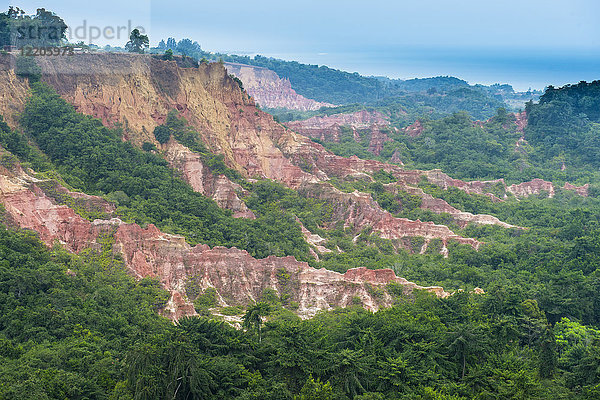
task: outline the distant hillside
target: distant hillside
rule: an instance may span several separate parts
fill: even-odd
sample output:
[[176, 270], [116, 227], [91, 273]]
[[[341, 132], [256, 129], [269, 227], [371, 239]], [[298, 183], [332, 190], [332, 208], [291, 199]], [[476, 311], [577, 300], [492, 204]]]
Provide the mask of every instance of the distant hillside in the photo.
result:
[[489, 87], [480, 85], [472, 86], [465, 81], [454, 77], [443, 76], [430, 78], [403, 80], [395, 80], [379, 77], [368, 77], [323, 66], [304, 64], [294, 61], [288, 61], [257, 55], [253, 57], [207, 52], [201, 49], [199, 44], [186, 38], [175, 44], [175, 39], [169, 39], [166, 43], [171, 43], [171, 47], [158, 48], [154, 50], [158, 52], [171, 48], [176, 54], [183, 54], [197, 59], [220, 60], [227, 62], [261, 67], [275, 72], [280, 78], [289, 80], [291, 86], [296, 93], [309, 99], [332, 104], [347, 105], [355, 103], [366, 105], [383, 105], [401, 102], [410, 108], [431, 107], [424, 113], [435, 114], [437, 110], [441, 116], [456, 111], [467, 111], [476, 119], [487, 119], [493, 116], [497, 108], [505, 106], [502, 95], [495, 90], [494, 86], [502, 87], [508, 86], [511, 93], [513, 88], [507, 85], [496, 85]]
[[568, 85], [557, 89], [551, 86], [546, 91], [540, 99], [539, 104], [529, 103], [526, 109], [529, 116], [529, 124], [525, 132], [524, 139], [538, 150], [535, 154], [541, 163], [564, 165], [566, 169], [573, 166], [592, 171], [597, 171], [600, 166], [600, 80], [589, 83], [581, 82], [575, 85]]
[[376, 110], [386, 115], [393, 126], [403, 128], [413, 123], [416, 119], [423, 118], [436, 120], [460, 111], [466, 111], [473, 119], [484, 121], [494, 116], [499, 108], [509, 108], [501, 99], [491, 96], [483, 90], [470, 86], [456, 88], [443, 92], [432, 91], [428, 92], [408, 92], [394, 97], [390, 97], [368, 104], [354, 103], [331, 109], [321, 109], [314, 111], [303, 112], [277, 109], [267, 109], [282, 122], [305, 119], [317, 116], [323, 116], [338, 113], [349, 113], [361, 110]]
[[441, 91], [446, 91], [458, 88], [471, 86], [466, 81], [454, 77], [446, 76], [438, 76], [440, 77], [424, 78], [418, 78], [407, 80], [395, 80], [395, 85], [402, 90], [410, 92]]
[[397, 94], [401, 91], [393, 85], [378, 80], [374, 78], [362, 76], [357, 73], [351, 73], [334, 69], [324, 66], [302, 64], [295, 61], [286, 61], [257, 55], [253, 59], [247, 56], [229, 55], [219, 55], [225, 62], [233, 62], [263, 67], [271, 70], [281, 77], [289, 79], [292, 86], [298, 93], [308, 98], [335, 104], [348, 104], [358, 102], [363, 103], [377, 101]]
[[[361, 158], [403, 163], [406, 168], [423, 169], [440, 169], [460, 179], [503, 179], [513, 182], [542, 178], [550, 181], [594, 183], [599, 179], [600, 159], [600, 80], [589, 83], [584, 82], [559, 88], [549, 87], [540, 99], [539, 104], [529, 102], [524, 112], [513, 114], [500, 107], [490, 119], [475, 121], [466, 113], [456, 111], [470, 107], [480, 116], [493, 112], [495, 103], [487, 103], [489, 98], [470, 87], [456, 89], [444, 94], [425, 95], [421, 93], [412, 93], [368, 107], [357, 105], [321, 110], [320, 115], [347, 114], [361, 110], [381, 113], [390, 124], [389, 128], [359, 132], [352, 131], [349, 126], [336, 127], [338, 132], [333, 138], [331, 130], [309, 134], [299, 129], [337, 155], [348, 157], [354, 155]], [[293, 129], [301, 125], [298, 121], [287, 124]], [[282, 113], [283, 120], [294, 113]], [[381, 144], [375, 152], [372, 142]], [[416, 122], [406, 126], [415, 117]]]
[[335, 107], [335, 105], [329, 103], [319, 102], [305, 97], [296, 93], [292, 87], [289, 80], [280, 78], [274, 71], [265, 68], [235, 63], [224, 63], [228, 73], [232, 74], [242, 81], [245, 89], [255, 100], [262, 108], [281, 108], [291, 110], [308, 111], [317, 110], [323, 107]]

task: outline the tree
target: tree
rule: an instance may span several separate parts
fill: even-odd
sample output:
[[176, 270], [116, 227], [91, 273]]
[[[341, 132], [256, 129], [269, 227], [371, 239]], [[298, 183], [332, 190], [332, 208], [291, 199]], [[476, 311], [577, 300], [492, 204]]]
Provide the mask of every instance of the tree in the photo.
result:
[[0, 47], [8, 45], [10, 45], [10, 19], [7, 13], [0, 13]]
[[356, 351], [344, 348], [341, 352], [333, 354], [331, 358], [331, 366], [332, 378], [346, 394], [352, 398], [367, 391], [362, 382], [369, 384], [365, 378], [367, 371], [367, 361], [362, 350]]
[[408, 385], [415, 375], [414, 370], [402, 357], [399, 356], [395, 358], [390, 358], [388, 357], [386, 361], [379, 361], [379, 378], [387, 384], [385, 385], [396, 389], [401, 392], [403, 388], [408, 387]]
[[314, 380], [311, 375], [307, 380], [299, 395], [295, 397], [295, 400], [335, 400], [340, 398], [340, 396], [335, 394], [333, 388], [329, 382], [324, 383], [319, 380], [321, 379]]
[[149, 39], [147, 35], [142, 35], [137, 27], [131, 32], [130, 37], [130, 41], [124, 46], [128, 51], [134, 53], [140, 53], [140, 54], [144, 53], [144, 49], [149, 46]]
[[484, 352], [484, 346], [482, 343], [482, 335], [479, 329], [475, 328], [470, 325], [460, 325], [456, 331], [450, 333], [452, 342], [450, 343], [449, 348], [452, 355], [454, 355], [461, 365], [461, 379], [465, 379], [467, 364], [469, 361], [473, 362]]
[[149, 142], [143, 142], [142, 146], [142, 150], [148, 152], [155, 150], [157, 150], [156, 149], [155, 145]]
[[17, 56], [15, 64], [15, 71], [16, 75], [24, 78], [28, 78], [30, 82], [36, 82], [40, 80], [42, 71], [38, 65], [33, 57]]
[[541, 378], [552, 378], [555, 372], [558, 362], [556, 350], [556, 340], [551, 326], [547, 326], [541, 345], [539, 360], [539, 374]]
[[181, 54], [192, 57], [196, 56], [202, 52], [200, 45], [196, 42], [189, 39], [181, 39], [177, 44], [176, 50]]
[[39, 47], [60, 45], [62, 39], [66, 39], [66, 34], [67, 26], [63, 19], [52, 12], [42, 8], [38, 8], [35, 15], [26, 15], [24, 11], [17, 7], [10, 6], [7, 12], [0, 14], [0, 45], [15, 45], [20, 48], [27, 46], [26, 45]]
[[271, 307], [268, 303], [264, 302], [258, 302], [253, 305], [249, 306], [246, 313], [243, 317], [243, 327], [247, 329], [254, 328], [259, 337], [259, 344], [262, 340], [262, 334], [261, 330], [263, 321], [263, 317], [265, 317], [269, 315], [271, 311]]
[[168, 142], [171, 136], [171, 129], [168, 127], [164, 125], [158, 125], [154, 130], [154, 135], [157, 141], [161, 144], [163, 144]]
[[175, 50], [177, 47], [177, 43], [175, 39], [176, 38], [168, 38], [166, 44], [166, 48], [168, 49]]
[[173, 60], [173, 51], [171, 49], [167, 49], [164, 54], [163, 56], [163, 60]]
[[40, 42], [37, 45], [60, 45], [61, 40], [66, 38], [66, 34], [67, 26], [63, 19], [58, 16], [54, 13], [43, 8], [37, 9], [35, 17], [33, 18], [39, 26], [37, 32], [37, 38]]

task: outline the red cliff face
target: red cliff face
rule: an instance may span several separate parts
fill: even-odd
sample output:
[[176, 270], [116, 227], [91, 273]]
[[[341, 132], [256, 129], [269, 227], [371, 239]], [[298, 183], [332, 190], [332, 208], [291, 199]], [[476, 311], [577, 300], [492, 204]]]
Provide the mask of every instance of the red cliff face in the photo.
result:
[[[43, 78], [80, 111], [101, 118], [109, 125], [119, 123], [124, 127], [128, 140], [138, 144], [147, 141], [157, 144], [151, 133], [156, 125], [162, 123], [170, 110], [177, 109], [201, 135], [205, 143], [212, 151], [223, 154], [228, 165], [249, 177], [269, 178], [280, 182], [291, 188], [296, 189], [320, 183], [324, 187], [331, 186], [326, 182], [330, 177], [365, 176], [382, 169], [392, 173], [401, 185], [417, 186], [424, 174], [434, 181], [430, 172], [405, 170], [399, 166], [371, 160], [362, 160], [355, 157], [346, 158], [335, 156], [316, 143], [274, 122], [271, 116], [257, 109], [252, 101], [228, 75], [223, 66], [215, 63], [194, 68], [180, 68], [173, 62], [166, 62], [144, 56], [103, 54], [85, 54], [66, 61], [59, 57], [47, 57], [40, 61], [44, 74]], [[355, 210], [376, 210], [364, 216], [352, 215], [353, 219], [360, 218], [387, 237], [418, 236], [426, 232], [428, 238], [439, 234], [439, 239], [446, 240], [453, 233], [441, 228], [426, 227], [419, 221], [398, 222], [392, 216], [385, 216], [385, 223], [378, 222], [383, 214], [376, 204], [365, 207], [364, 195], [348, 197]], [[184, 172], [184, 176], [196, 190], [215, 195], [204, 186], [205, 173], [191, 154], [178, 153], [171, 158], [171, 162]], [[245, 211], [233, 187], [218, 196], [222, 205], [234, 209], [241, 217]], [[350, 117], [338, 117], [345, 123], [358, 123], [366, 120], [382, 123], [381, 116], [365, 115]], [[445, 185], [473, 188], [479, 184], [453, 180], [443, 173]]]
[[552, 182], [545, 181], [541, 179], [533, 179], [532, 181], [520, 183], [521, 184], [514, 184], [507, 187], [507, 191], [513, 194], [517, 197], [528, 197], [532, 195], [537, 195], [541, 194], [545, 192], [548, 194], [548, 197], [554, 197], [555, 193], [554, 186]]
[[310, 99], [298, 94], [292, 88], [288, 79], [281, 79], [275, 72], [265, 68], [235, 63], [225, 63], [225, 67], [229, 73], [241, 80], [245, 89], [255, 100], [261, 107], [270, 108], [281, 108], [294, 110], [307, 111], [317, 110], [323, 107], [335, 107], [335, 105], [317, 101]]
[[22, 112], [25, 103], [28, 96], [28, 85], [27, 80], [17, 77], [14, 70], [15, 62], [13, 56], [0, 54], [0, 113], [3, 117], [5, 122], [10, 126], [15, 128], [18, 122], [18, 113]]
[[[245, 305], [260, 300], [265, 289], [272, 289], [279, 295], [285, 294], [289, 296], [289, 300], [298, 303], [297, 313], [304, 317], [313, 316], [317, 311], [351, 305], [354, 298], [358, 298], [365, 307], [372, 310], [391, 305], [392, 298], [383, 293], [379, 299], [374, 296], [369, 286], [382, 287], [392, 282], [403, 285], [407, 293], [420, 287], [395, 276], [392, 270], [369, 271], [365, 269], [349, 270], [345, 275], [323, 269], [317, 270], [291, 257], [280, 258], [272, 256], [259, 260], [252, 258], [247, 252], [233, 248], [216, 247], [211, 249], [204, 245], [198, 245], [192, 248], [186, 245], [181, 238], [163, 234], [151, 226], [145, 230], [136, 225], [126, 225], [117, 231], [115, 238], [128, 263], [134, 271], [142, 271], [146, 274], [158, 276], [165, 286], [179, 294], [176, 298], [186, 299], [185, 290], [190, 281], [201, 289], [212, 287], [217, 288], [219, 306]], [[448, 295], [440, 288], [430, 288], [441, 296]], [[178, 316], [178, 309], [168, 310]]]
[[233, 182], [224, 175], [215, 176], [203, 163], [199, 154], [194, 153], [171, 138], [169, 142], [163, 146], [166, 158], [173, 167], [181, 171], [183, 179], [196, 191], [215, 200], [218, 205], [222, 208], [233, 210], [233, 216], [237, 218], [247, 218], [254, 219], [256, 218], [254, 214], [238, 196], [246, 193], [239, 184]]
[[334, 208], [333, 221], [345, 221], [345, 227], [352, 227], [356, 233], [365, 228], [370, 227], [385, 239], [395, 240], [407, 237], [423, 237], [425, 241], [423, 252], [431, 239], [441, 239], [443, 244], [442, 254], [447, 255], [446, 245], [450, 239], [460, 243], [469, 245], [477, 249], [481, 243], [471, 238], [464, 238], [454, 233], [445, 225], [437, 225], [431, 222], [414, 221], [403, 218], [395, 218], [387, 211], [382, 209], [373, 199], [370, 194], [361, 193], [357, 191], [350, 193], [345, 193], [327, 184], [308, 184], [299, 189], [302, 194], [321, 200], [326, 200]]
[[[470, 194], [488, 195], [494, 201], [502, 201], [492, 192], [502, 191], [513, 195], [518, 198], [520, 198], [547, 193], [549, 197], [555, 196], [555, 185], [551, 182], [536, 178], [530, 181], [507, 186], [503, 179], [487, 181], [469, 181], [467, 182], [451, 178], [440, 170], [425, 171], [425, 173], [429, 181], [445, 189], [452, 187], [458, 188]], [[589, 184], [579, 187], [566, 182], [562, 189], [571, 190], [584, 197], [588, 195], [588, 190]]]
[[286, 122], [286, 126], [293, 130], [306, 136], [318, 139], [322, 141], [328, 141], [339, 142], [342, 126], [351, 129], [355, 140], [360, 141], [363, 135], [369, 135], [369, 151], [378, 156], [383, 148], [384, 143], [391, 140], [383, 130], [388, 128], [390, 124], [382, 113], [363, 110], [352, 113], [347, 113], [335, 114], [327, 116], [318, 116], [303, 120]]
[[[163, 313], [173, 319], [195, 314], [194, 308], [186, 292], [186, 286], [192, 282], [201, 289], [213, 287], [217, 290], [219, 306], [238, 305], [244, 306], [260, 298], [265, 289], [269, 288], [297, 303], [299, 316], [310, 317], [320, 310], [348, 306], [359, 300], [365, 308], [372, 310], [391, 305], [394, 299], [385, 291], [386, 285], [393, 282], [402, 285], [406, 294], [421, 287], [396, 276], [391, 270], [369, 271], [365, 269], [350, 270], [346, 274], [314, 269], [292, 257], [269, 257], [265, 259], [254, 259], [247, 252], [233, 248], [216, 247], [211, 249], [205, 245], [189, 246], [183, 237], [164, 233], [153, 225], [143, 228], [136, 224], [126, 224], [117, 219], [88, 221], [66, 206], [58, 205], [33, 183], [37, 180], [18, 169], [12, 172], [1, 169], [0, 174], [0, 200], [5, 208], [7, 219], [19, 227], [35, 230], [46, 244], [52, 245], [56, 240], [71, 251], [78, 252], [87, 248], [100, 248], [99, 235], [110, 235], [114, 237], [113, 251], [121, 253], [126, 264], [133, 275], [139, 278], [150, 276], [157, 277], [165, 288], [171, 292], [171, 297]], [[441, 287], [426, 288], [440, 296], [447, 296]]]
[[422, 124], [420, 120], [416, 120], [414, 123], [404, 129], [404, 132], [408, 135], [412, 137], [417, 137], [421, 135], [424, 130], [424, 126]]
[[566, 181], [562, 189], [575, 191], [578, 195], [585, 197], [587, 197], [588, 196], [589, 184], [586, 184], [582, 186], [577, 186], [573, 185]]
[[[392, 172], [403, 182], [415, 184], [421, 179], [421, 171], [406, 171], [397, 166], [374, 161], [339, 157], [328, 152], [320, 145], [275, 123], [271, 116], [257, 109], [254, 104], [227, 75], [225, 69], [217, 63], [188, 69], [179, 68], [175, 64], [144, 57], [88, 54], [76, 57], [67, 64], [60, 58], [49, 57], [40, 62], [44, 72], [44, 80], [56, 88], [59, 93], [80, 111], [101, 118], [109, 125], [119, 123], [124, 126], [129, 140], [139, 144], [146, 140], [158, 144], [151, 133], [156, 125], [162, 123], [170, 110], [177, 109], [202, 136], [209, 149], [224, 154], [229, 165], [248, 176], [273, 179], [295, 189], [307, 184], [312, 184], [328, 180], [330, 176], [362, 175], [383, 169]], [[205, 185], [206, 175], [194, 155], [174, 148], [168, 155], [172, 164], [177, 166], [195, 189], [210, 194]], [[392, 237], [419, 236], [424, 230], [409, 231], [411, 226], [419, 227], [421, 223], [401, 225], [391, 217], [387, 224], [372, 224], [385, 230], [385, 235]], [[365, 115], [356, 116], [355, 123], [366, 118], [383, 123], [380, 115]], [[449, 234], [437, 228], [428, 228], [429, 237], [439, 231], [444, 241]], [[232, 200], [239, 212], [245, 212], [232, 195], [225, 198]], [[364, 221], [376, 220], [378, 213], [374, 213]], [[94, 74], [90, 74], [89, 65], [94, 65]], [[341, 117], [351, 123], [353, 117]], [[70, 74], [63, 75], [65, 68]]]
[[522, 110], [522, 112], [514, 114], [515, 118], [515, 123], [517, 127], [517, 132], [519, 132], [523, 133], [528, 123], [528, 117], [526, 112]]

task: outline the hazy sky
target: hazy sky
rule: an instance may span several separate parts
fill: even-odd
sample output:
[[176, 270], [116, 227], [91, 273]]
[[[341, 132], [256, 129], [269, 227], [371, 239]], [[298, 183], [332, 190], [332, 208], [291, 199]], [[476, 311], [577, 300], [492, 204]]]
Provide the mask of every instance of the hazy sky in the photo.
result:
[[[178, 0], [167, 1], [109, 0], [94, 2], [58, 1], [23, 1], [15, 4], [32, 13], [38, 7], [44, 7], [62, 16], [73, 29], [85, 25], [88, 39], [91, 26], [100, 28], [139, 25], [144, 27], [154, 45], [162, 38], [172, 36], [178, 39], [185, 37], [197, 40], [206, 50], [270, 55], [318, 64], [325, 64], [354, 72], [403, 78], [443, 75], [454, 75], [476, 83], [509, 82], [520, 89], [600, 78], [600, 0], [473, 0], [363, 1], [347, 0], [293, 1], [255, 0], [251, 1], [219, 0], [189, 2]], [[124, 45], [126, 37], [111, 40], [104, 38], [94, 39], [95, 43]]]

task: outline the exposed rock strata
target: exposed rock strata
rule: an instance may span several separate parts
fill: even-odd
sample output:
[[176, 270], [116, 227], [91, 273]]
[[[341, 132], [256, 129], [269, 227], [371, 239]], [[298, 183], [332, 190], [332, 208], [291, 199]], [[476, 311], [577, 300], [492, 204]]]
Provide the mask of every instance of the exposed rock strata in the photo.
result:
[[[101, 118], [108, 125], [120, 124], [125, 127], [129, 140], [139, 144], [145, 141], [156, 142], [152, 134], [154, 127], [163, 122], [170, 110], [177, 109], [201, 135], [208, 147], [214, 151], [225, 155], [227, 163], [247, 176], [273, 179], [293, 188], [326, 180], [331, 176], [363, 175], [383, 169], [392, 172], [403, 182], [418, 183], [422, 173], [418, 171], [406, 171], [397, 166], [374, 161], [339, 157], [330, 153], [320, 145], [275, 123], [271, 116], [257, 109], [254, 103], [228, 75], [223, 66], [215, 63], [188, 69], [180, 68], [174, 63], [157, 60], [150, 57], [129, 55], [85, 54], [69, 60], [68, 65], [59, 57], [46, 57], [41, 62], [44, 74], [43, 79], [51, 85], [68, 101], [74, 104], [77, 110]], [[389, 216], [388, 224], [382, 226], [376, 219], [369, 223], [386, 236], [419, 236], [423, 230], [412, 231]], [[199, 175], [201, 168], [187, 168], [187, 179], [199, 188], [204, 177]], [[397, 233], [390, 232], [395, 227], [401, 228]], [[94, 74], [90, 73], [90, 65], [94, 65]], [[444, 231], [442, 239], [449, 235]], [[373, 217], [380, 217], [374, 212]]]
[[[252, 99], [243, 93], [221, 65], [216, 63], [188, 69], [180, 68], [174, 63], [166, 62], [143, 56], [87, 54], [78, 56], [68, 62], [59, 57], [47, 57], [41, 60], [45, 80], [80, 111], [101, 118], [109, 125], [120, 124], [125, 127], [129, 140], [138, 143], [155, 140], [151, 133], [155, 126], [163, 122], [170, 110], [177, 109], [202, 136], [203, 140], [211, 150], [225, 155], [228, 164], [248, 177], [268, 178], [281, 182], [291, 188], [310, 187], [331, 177], [364, 177], [380, 170], [391, 172], [401, 185], [416, 186], [424, 176], [431, 182], [445, 188], [453, 186], [471, 193], [486, 194], [496, 201], [502, 200], [493, 193], [513, 191], [518, 196], [539, 192], [531, 183], [518, 185], [509, 189], [503, 180], [466, 182], [452, 178], [438, 170], [430, 171], [406, 170], [399, 166], [355, 157], [345, 158], [333, 155], [320, 145], [275, 123], [271, 116], [257, 109]], [[410, 231], [401, 227], [394, 235], [389, 231], [402, 225], [397, 220], [382, 226], [375, 218], [379, 218], [379, 211], [363, 219], [382, 234], [393, 236], [418, 236], [423, 230]], [[187, 168], [186, 179], [199, 189], [204, 175], [199, 176], [202, 168]], [[365, 195], [348, 197], [352, 207], [362, 210], [361, 200]], [[236, 203], [235, 198], [227, 195], [221, 198]], [[443, 240], [449, 233], [440, 233]], [[88, 65], [94, 65], [92, 74]], [[482, 221], [478, 216], [473, 221]]]
[[[174, 320], [186, 315], [195, 315], [194, 308], [186, 294], [186, 284], [192, 280], [202, 289], [213, 287], [218, 291], [219, 306], [246, 305], [259, 299], [266, 288], [270, 288], [281, 294], [287, 294], [290, 300], [298, 303], [298, 313], [305, 318], [311, 316], [320, 310], [351, 305], [358, 297], [365, 308], [373, 311], [392, 304], [393, 300], [384, 289], [382, 297], [373, 294], [373, 287], [383, 287], [392, 282], [402, 285], [406, 294], [421, 287], [396, 276], [391, 270], [370, 271], [363, 268], [350, 270], [344, 274], [311, 268], [305, 263], [296, 261], [293, 257], [270, 257], [259, 260], [252, 257], [245, 251], [220, 247], [210, 248], [205, 245], [189, 246], [183, 237], [164, 233], [151, 224], [145, 229], [136, 224], [126, 224], [117, 219], [88, 221], [66, 206], [57, 204], [36, 186], [36, 179], [19, 170], [11, 172], [4, 170], [0, 174], [0, 200], [5, 208], [9, 219], [19, 227], [33, 230], [39, 233], [41, 240], [50, 245], [58, 241], [71, 251], [78, 252], [87, 248], [101, 248], [97, 240], [100, 234], [114, 235], [113, 251], [121, 253], [131, 273], [140, 278], [150, 276], [157, 277], [165, 288], [170, 291], [171, 297], [163, 313]], [[447, 295], [441, 287], [423, 288], [442, 296]]]
[[317, 184], [315, 185], [306, 185], [299, 190], [307, 196], [328, 201], [334, 208], [333, 221], [345, 221], [345, 227], [351, 227], [357, 232], [364, 228], [369, 227], [378, 232], [383, 239], [397, 240], [406, 237], [423, 237], [428, 241], [432, 239], [441, 239], [443, 243], [442, 253], [447, 254], [446, 244], [452, 239], [459, 243], [469, 245], [477, 249], [481, 243], [471, 238], [465, 238], [455, 234], [446, 225], [437, 225], [431, 222], [414, 221], [403, 218], [395, 218], [387, 211], [382, 209], [373, 199], [370, 194], [361, 193], [357, 191], [350, 193], [345, 193], [327, 184]]
[[324, 116], [317, 116], [304, 120], [286, 122], [286, 126], [295, 131], [304, 135], [324, 141], [339, 142], [342, 126], [352, 130], [355, 141], [360, 141], [363, 135], [369, 135], [369, 151], [378, 156], [383, 148], [384, 143], [391, 140], [382, 129], [389, 127], [390, 123], [380, 112], [363, 110], [352, 113], [343, 113]]
[[238, 184], [233, 182], [224, 175], [219, 175], [215, 176], [202, 162], [200, 155], [191, 151], [171, 138], [171, 139], [165, 146], [165, 155], [170, 164], [182, 173], [182, 178], [196, 191], [204, 195], [213, 199], [221, 208], [233, 210], [233, 217], [256, 219], [254, 214], [239, 197], [238, 194], [244, 194], [244, 189]]
[[532, 195], [538, 195], [544, 193], [544, 192], [548, 194], [548, 197], [554, 197], [555, 191], [553, 183], [540, 179], [536, 178], [528, 182], [524, 182], [519, 184], [514, 184], [506, 187], [507, 192], [511, 193], [517, 197], [528, 197]]
[[[543, 193], [547, 193], [549, 197], [553, 197], [556, 189], [553, 183], [551, 182], [536, 178], [530, 181], [518, 184], [506, 185], [503, 178], [487, 181], [470, 181], [466, 182], [458, 179], [453, 179], [440, 170], [424, 171], [424, 173], [430, 182], [446, 189], [450, 187], [456, 187], [470, 194], [488, 195], [494, 202], [503, 200], [494, 194], [500, 191], [511, 194], [518, 198], [524, 198], [533, 195], [539, 195]], [[576, 186], [566, 182], [562, 189], [575, 191], [579, 195], [586, 197], [588, 193], [589, 184], [581, 186]]]
[[[315, 247], [316, 250], [320, 253], [329, 253], [333, 251], [323, 246], [326, 242], [326, 239], [317, 234], [310, 232], [302, 223], [297, 217], [296, 221], [300, 224], [303, 235], [307, 243]], [[318, 259], [318, 254], [317, 257]]]
[[566, 181], [562, 189], [575, 191], [578, 195], [585, 197], [589, 196], [588, 195], [589, 185], [587, 183], [582, 186], [577, 186], [573, 185]]
[[0, 55], [0, 113], [9, 126], [16, 127], [18, 114], [22, 111], [26, 100], [28, 96], [28, 85], [27, 80], [16, 76], [14, 69], [14, 58], [8, 55]]
[[336, 107], [333, 104], [315, 101], [298, 94], [292, 88], [289, 80], [280, 78], [274, 71], [262, 67], [233, 63], [225, 63], [226, 70], [242, 81], [245, 89], [255, 100], [261, 107], [272, 108], [281, 108], [294, 110], [307, 111], [317, 110], [323, 107]]
[[417, 137], [421, 135], [424, 130], [424, 126], [422, 124], [420, 120], [416, 120], [414, 123], [405, 128], [404, 127], [404, 132], [408, 135], [412, 137]]
[[526, 112], [522, 110], [522, 112], [514, 114], [515, 118], [514, 124], [515, 123], [517, 127], [517, 132], [519, 132], [523, 133], [528, 123], [528, 117]]

